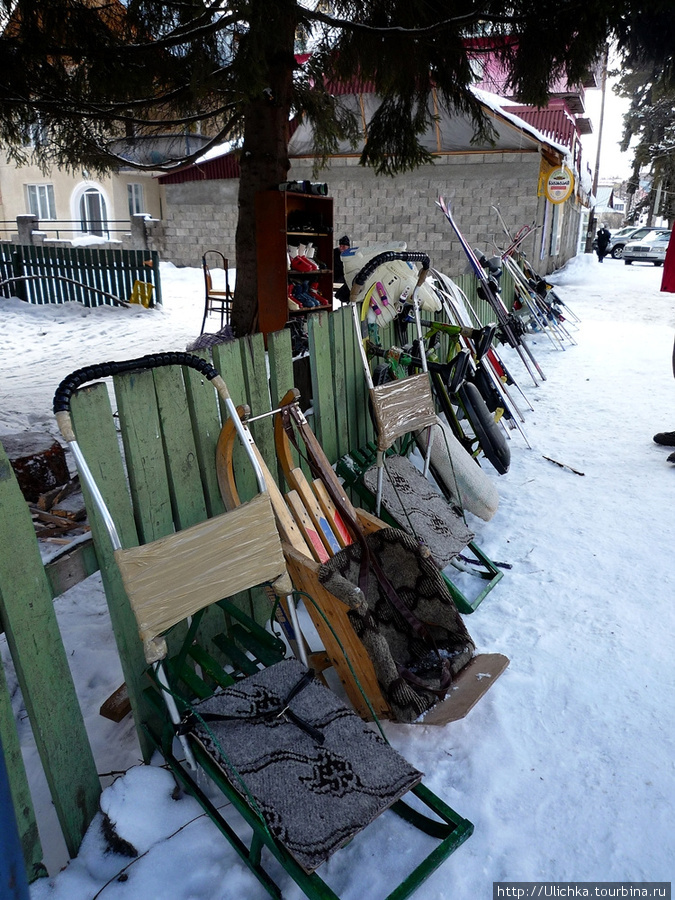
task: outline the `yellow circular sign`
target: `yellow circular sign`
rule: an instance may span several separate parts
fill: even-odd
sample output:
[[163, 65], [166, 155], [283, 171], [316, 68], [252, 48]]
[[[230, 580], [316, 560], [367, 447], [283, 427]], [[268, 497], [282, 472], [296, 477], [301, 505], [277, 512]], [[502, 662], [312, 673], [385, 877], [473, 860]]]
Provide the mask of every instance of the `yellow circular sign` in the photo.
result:
[[566, 201], [573, 191], [574, 185], [574, 177], [571, 171], [567, 168], [563, 166], [552, 170], [546, 179], [545, 188], [546, 195], [551, 203], [558, 204]]

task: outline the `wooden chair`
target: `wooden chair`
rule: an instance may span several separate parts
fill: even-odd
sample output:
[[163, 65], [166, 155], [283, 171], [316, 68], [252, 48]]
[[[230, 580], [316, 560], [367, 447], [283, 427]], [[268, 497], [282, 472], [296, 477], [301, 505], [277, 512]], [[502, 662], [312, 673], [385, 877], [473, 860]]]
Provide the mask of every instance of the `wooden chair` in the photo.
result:
[[[203, 334], [207, 318], [212, 313], [220, 313], [220, 329], [230, 322], [234, 296], [229, 286], [228, 261], [220, 251], [214, 250], [206, 250], [202, 256], [202, 264], [205, 287], [205, 301], [204, 314], [200, 334]], [[224, 270], [224, 290], [214, 288], [210, 265], [206, 259], [214, 254], [220, 261]]]

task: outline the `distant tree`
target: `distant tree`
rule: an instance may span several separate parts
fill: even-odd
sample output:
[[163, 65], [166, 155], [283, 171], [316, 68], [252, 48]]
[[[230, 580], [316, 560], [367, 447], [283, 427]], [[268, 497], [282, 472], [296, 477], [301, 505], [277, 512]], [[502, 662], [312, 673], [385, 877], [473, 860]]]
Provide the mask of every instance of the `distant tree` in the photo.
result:
[[632, 173], [628, 183], [628, 194], [634, 197], [644, 176], [650, 179], [648, 195], [639, 205], [633, 207], [633, 213], [646, 211], [648, 225], [656, 214], [665, 217], [672, 223], [675, 219], [675, 46], [673, 39], [675, 32], [675, 5], [669, 0], [656, 0], [641, 9], [632, 7], [632, 16], [618, 26], [617, 30], [622, 58], [619, 81], [616, 90], [619, 95], [631, 100], [628, 112], [625, 116], [621, 148], [624, 152], [633, 146]]
[[[254, 195], [287, 179], [289, 126], [292, 115], [303, 115], [312, 123], [318, 159], [325, 159], [342, 139], [356, 140], [360, 122], [331, 95], [330, 83], [355, 78], [370, 84], [382, 101], [369, 125], [361, 162], [384, 174], [403, 172], [431, 160], [419, 139], [434, 118], [431, 91], [435, 89], [442, 104], [471, 115], [478, 137], [490, 137], [491, 127], [470, 88], [472, 80], [470, 57], [477, 52], [496, 54], [504, 61], [514, 93], [524, 102], [545, 105], [551, 80], [563, 76], [572, 84], [581, 81], [611, 31], [631, 53], [645, 17], [652, 17], [653, 4], [638, 0], [443, 0], [177, 0], [166, 3], [141, 0], [0, 0], [0, 13], [5, 10], [5, 28], [0, 40], [0, 139], [17, 162], [26, 158], [29, 139], [36, 159], [43, 164], [100, 169], [127, 163], [120, 155], [120, 136], [131, 142], [145, 136], [185, 129], [208, 133], [214, 142], [232, 141], [240, 153], [239, 217], [236, 238], [237, 278], [234, 321], [238, 335], [252, 331], [257, 307]], [[673, 54], [664, 33], [649, 33], [657, 57]], [[302, 67], [295, 60], [299, 40], [312, 53]], [[655, 0], [658, 12], [669, 3]]]
[[621, 145], [623, 152], [633, 143], [632, 173], [628, 183], [628, 191], [633, 197], [638, 190], [642, 176], [650, 179], [649, 191], [641, 206], [633, 206], [633, 212], [647, 212], [647, 224], [652, 224], [653, 216], [663, 216], [671, 222], [675, 219], [675, 88], [662, 78], [662, 71], [654, 65], [649, 67], [643, 64], [636, 70], [625, 70], [618, 85], [618, 94], [631, 100], [629, 110], [624, 119], [624, 130]]

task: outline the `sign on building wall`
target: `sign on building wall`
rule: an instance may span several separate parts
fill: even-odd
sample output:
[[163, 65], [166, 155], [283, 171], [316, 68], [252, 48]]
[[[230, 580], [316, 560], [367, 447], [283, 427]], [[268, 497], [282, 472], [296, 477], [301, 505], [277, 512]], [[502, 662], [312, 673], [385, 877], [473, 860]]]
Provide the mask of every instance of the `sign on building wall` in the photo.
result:
[[553, 168], [547, 168], [540, 174], [539, 196], [544, 195], [552, 204], [560, 204], [566, 201], [570, 196], [574, 189], [574, 174], [565, 166]]

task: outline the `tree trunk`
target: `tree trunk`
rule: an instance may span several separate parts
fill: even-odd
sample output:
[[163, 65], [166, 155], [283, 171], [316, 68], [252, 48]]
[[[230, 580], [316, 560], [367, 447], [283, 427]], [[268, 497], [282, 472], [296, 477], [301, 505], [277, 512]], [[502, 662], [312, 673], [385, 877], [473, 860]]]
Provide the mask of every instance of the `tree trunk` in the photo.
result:
[[[251, 7], [257, 7], [266, 42], [264, 58], [268, 80], [267, 86], [262, 95], [251, 100], [247, 105], [244, 118], [244, 137], [240, 161], [240, 180], [238, 198], [238, 220], [235, 242], [237, 271], [232, 323], [235, 334], [239, 337], [257, 331], [257, 265], [255, 207], [255, 196], [259, 191], [274, 189], [286, 179], [290, 165], [288, 157], [289, 121], [291, 108], [293, 71], [295, 67], [294, 47], [296, 15], [296, 0], [284, 0], [271, 4], [265, 0], [255, 0]], [[269, 23], [272, 16], [275, 20], [274, 27]]]

